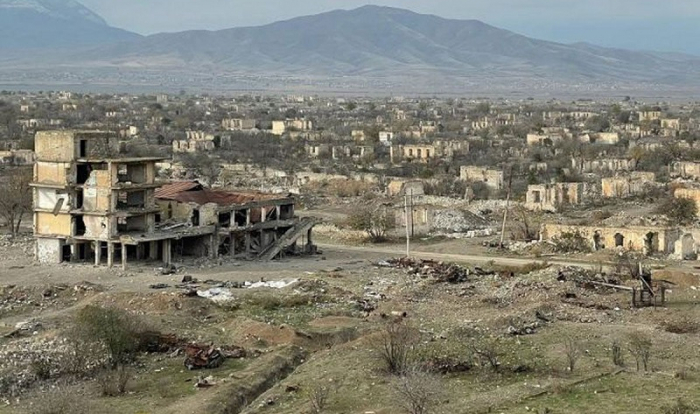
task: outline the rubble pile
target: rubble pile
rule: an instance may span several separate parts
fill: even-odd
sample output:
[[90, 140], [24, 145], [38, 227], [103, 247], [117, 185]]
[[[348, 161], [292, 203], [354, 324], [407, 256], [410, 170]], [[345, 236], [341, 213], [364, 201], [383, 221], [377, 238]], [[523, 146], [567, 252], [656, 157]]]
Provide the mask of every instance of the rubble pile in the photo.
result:
[[454, 210], [443, 210], [435, 212], [433, 219], [434, 220], [433, 224], [436, 230], [454, 233], [463, 233], [469, 231], [484, 229], [487, 225], [487, 221], [473, 213]]
[[392, 267], [401, 269], [405, 269], [408, 273], [426, 278], [431, 278], [435, 279], [439, 282], [454, 283], [462, 283], [467, 281], [468, 277], [472, 272], [467, 268], [451, 263], [447, 263], [431, 260], [417, 260], [409, 258], [398, 258], [380, 262], [379, 265], [385, 267]]

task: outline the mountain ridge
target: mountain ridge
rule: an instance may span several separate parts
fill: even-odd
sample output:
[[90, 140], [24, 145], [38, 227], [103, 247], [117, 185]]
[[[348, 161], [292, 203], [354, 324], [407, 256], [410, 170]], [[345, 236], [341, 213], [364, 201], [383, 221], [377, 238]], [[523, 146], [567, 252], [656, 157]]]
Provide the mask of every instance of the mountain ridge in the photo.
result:
[[[197, 30], [134, 37], [72, 50], [66, 53], [44, 58], [43, 66], [144, 70], [167, 73], [233, 73], [258, 76], [293, 76], [323, 78], [352, 76], [385, 79], [402, 79], [410, 83], [434, 84], [444, 78], [444, 83], [462, 80], [469, 83], [494, 82], [507, 79], [515, 83], [598, 84], [605, 82], [634, 82], [646, 84], [700, 85], [700, 57], [675, 53], [642, 52], [601, 47], [585, 43], [565, 44], [531, 38], [475, 20], [458, 20], [417, 13], [399, 8], [372, 5], [350, 10], [338, 10], [280, 21], [261, 26], [240, 27], [213, 31]], [[69, 0], [0, 0], [5, 1], [73, 1]]]
[[75, 0], [0, 0], [0, 50], [46, 49], [57, 48], [72, 48], [96, 45], [102, 45], [114, 42], [133, 40], [141, 37], [140, 35], [109, 26], [102, 17]]

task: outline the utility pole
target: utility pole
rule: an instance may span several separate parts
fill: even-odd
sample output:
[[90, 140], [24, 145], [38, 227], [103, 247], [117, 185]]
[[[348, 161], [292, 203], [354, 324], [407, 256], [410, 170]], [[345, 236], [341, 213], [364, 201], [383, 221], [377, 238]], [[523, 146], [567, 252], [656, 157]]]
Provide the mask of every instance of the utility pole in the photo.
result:
[[409, 227], [409, 197], [408, 192], [405, 191], [405, 207], [404, 205], [405, 211], [405, 215], [406, 237], [406, 258], [410, 257], [410, 235], [411, 235]]
[[508, 218], [510, 198], [511, 198], [512, 181], [513, 175], [513, 166], [510, 167], [509, 175], [507, 195], [506, 202], [506, 208], [505, 208], [503, 221], [500, 241], [499, 248], [504, 248], [504, 240], [505, 236], [506, 224]]

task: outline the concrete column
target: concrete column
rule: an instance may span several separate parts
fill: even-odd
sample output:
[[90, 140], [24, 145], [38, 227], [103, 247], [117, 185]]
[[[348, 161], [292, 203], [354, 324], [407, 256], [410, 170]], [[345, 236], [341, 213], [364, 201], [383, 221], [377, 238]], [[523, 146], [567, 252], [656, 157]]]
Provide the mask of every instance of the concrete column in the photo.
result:
[[218, 257], [218, 235], [213, 233], [210, 237], [209, 244], [209, 257], [210, 259], [214, 259]]
[[307, 232], [307, 246], [311, 246], [313, 245], [312, 238], [312, 229], [309, 229]]
[[251, 247], [251, 236], [249, 232], [246, 232], [245, 235], [245, 242], [246, 254], [249, 255], [250, 255]]
[[235, 241], [234, 234], [232, 231], [230, 234], [230, 248], [229, 253], [231, 257], [235, 256]]
[[97, 241], [94, 243], [95, 247], [95, 265], [98, 266], [101, 264], [101, 254], [102, 252], [101, 247], [102, 243], [99, 241]]
[[70, 246], [71, 252], [71, 262], [77, 262], [79, 259], [79, 247], [77, 244], [73, 244]]
[[267, 211], [265, 207], [261, 207], [261, 222], [266, 222], [267, 216], [266, 218]]
[[167, 239], [169, 240], [163, 240], [163, 244], [162, 246], [163, 250], [162, 252], [163, 262], [166, 266], [171, 264], [171, 240]]
[[251, 222], [251, 211], [252, 210], [248, 209], [246, 211], [246, 226], [250, 226]]
[[276, 207], [276, 214], [277, 220], [281, 220], [281, 207], [282, 206], [278, 205]]
[[108, 246], [107, 253], [107, 266], [112, 269], [114, 262], [114, 244], [110, 242], [107, 242], [107, 248]]
[[156, 241], [152, 241], [154, 242], [150, 242], [149, 253], [149, 258], [152, 260], [157, 260], [158, 254], [157, 249], [158, 251], [158, 242]]
[[123, 271], [125, 271], [127, 266], [127, 247], [123, 242], [121, 245], [121, 266]]

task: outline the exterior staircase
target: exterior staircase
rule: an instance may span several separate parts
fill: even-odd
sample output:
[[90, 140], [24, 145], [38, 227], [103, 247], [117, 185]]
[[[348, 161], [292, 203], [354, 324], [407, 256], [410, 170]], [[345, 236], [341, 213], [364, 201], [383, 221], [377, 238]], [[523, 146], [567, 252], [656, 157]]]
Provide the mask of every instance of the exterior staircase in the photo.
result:
[[278, 256], [283, 251], [295, 243], [298, 239], [307, 234], [308, 231], [321, 222], [318, 218], [305, 217], [300, 219], [298, 223], [290, 229], [275, 242], [262, 249], [258, 256], [258, 259], [263, 260], [271, 260]]

